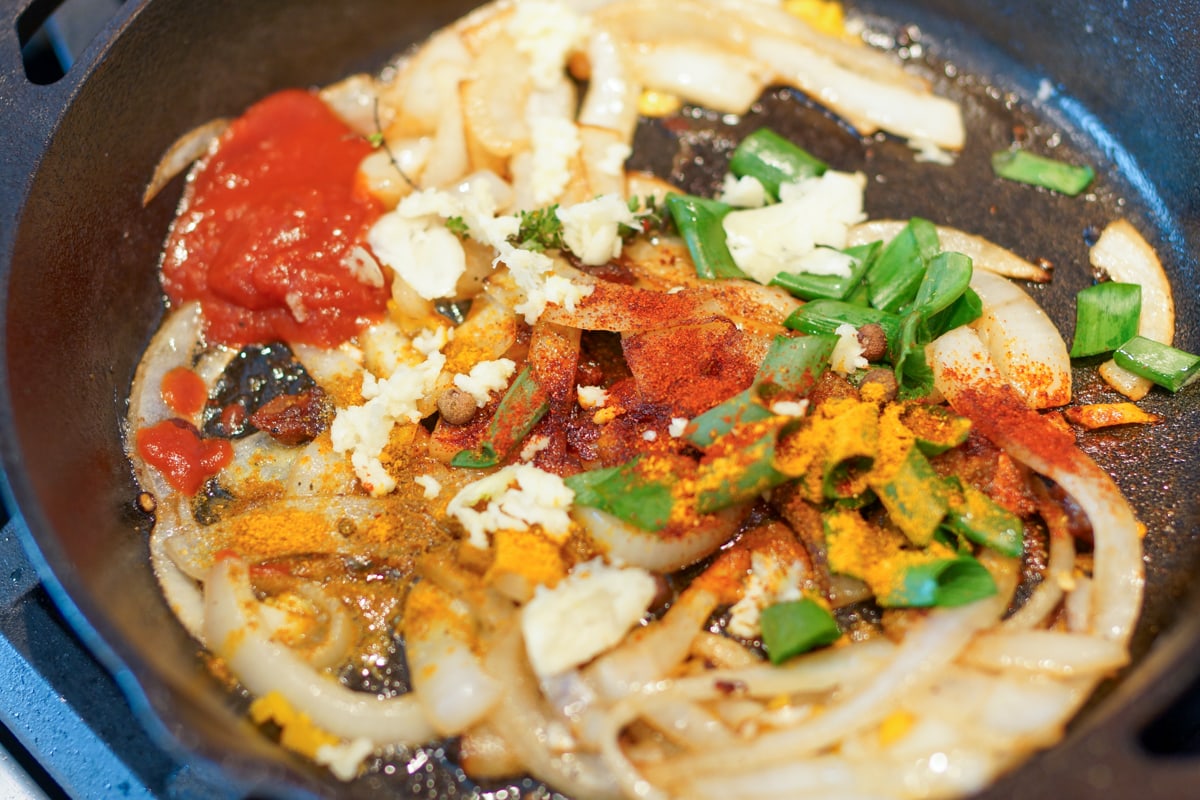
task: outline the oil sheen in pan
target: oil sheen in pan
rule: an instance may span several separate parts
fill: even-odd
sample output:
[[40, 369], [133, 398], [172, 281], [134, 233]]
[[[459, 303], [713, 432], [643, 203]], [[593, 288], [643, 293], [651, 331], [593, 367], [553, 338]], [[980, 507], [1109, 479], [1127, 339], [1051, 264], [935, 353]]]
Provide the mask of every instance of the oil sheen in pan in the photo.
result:
[[[864, 137], [804, 95], [791, 89], [769, 89], [746, 115], [732, 116], [688, 106], [674, 115], [640, 122], [627, 169], [649, 171], [690, 193], [711, 197], [719, 187], [733, 149], [744, 136], [767, 125], [841, 171], [862, 171], [869, 176], [864, 209], [870, 219], [920, 216], [987, 237], [1030, 260], [1053, 264], [1055, 277], [1049, 284], [1027, 287], [1067, 336], [1073, 328], [1073, 297], [1093, 281], [1087, 250], [1106, 222], [1130, 213], [1124, 196], [1132, 190], [1111, 164], [1097, 162], [1098, 144], [1049, 124], [1039, 106], [1004, 89], [1008, 65], [1000, 63], [989, 78], [960, 71], [953, 63], [937, 60], [914, 27], [896, 28], [873, 18], [871, 43], [889, 45], [914, 69], [930, 79], [939, 93], [962, 104], [969, 137], [951, 167], [921, 159], [905, 142], [881, 134]], [[1165, 533], [1146, 537], [1149, 588], [1142, 620], [1132, 645], [1135, 660], [1147, 650], [1152, 633], [1168, 616], [1171, 604], [1182, 594], [1182, 576], [1155, 563], [1193, 563], [1196, 553], [1178, 551], [1167, 534], [1172, 506], [1128, 468], [1182, 437], [1172, 429], [1169, 398], [1154, 394], [1144, 405], [1167, 416], [1168, 422], [1148, 434], [1145, 429], [1109, 432], [1081, 442], [1082, 448], [1113, 474], [1148, 529]], [[341, 790], [346, 796], [369, 797], [397, 794], [417, 798], [500, 798], [563, 797], [530, 779], [492, 784], [471, 782], [455, 765], [457, 741], [453, 739], [368, 763], [368, 772]], [[1017, 145], [1043, 152], [1051, 148], [1060, 159], [1096, 166], [1098, 178], [1087, 194], [1074, 198], [995, 179], [990, 162], [991, 153]], [[1091, 366], [1075, 369], [1075, 397], [1081, 402], [1098, 401], [1102, 390]], [[393, 679], [363, 689], [401, 690], [405, 681], [400, 655], [381, 672]], [[344, 676], [353, 687], [358, 676]]]

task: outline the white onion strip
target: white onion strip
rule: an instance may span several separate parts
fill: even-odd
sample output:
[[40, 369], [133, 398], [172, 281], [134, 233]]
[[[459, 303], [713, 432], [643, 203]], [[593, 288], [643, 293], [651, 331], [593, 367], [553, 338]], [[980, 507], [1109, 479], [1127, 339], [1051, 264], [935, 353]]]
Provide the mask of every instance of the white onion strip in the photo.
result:
[[1045, 674], [1058, 677], [1099, 676], [1110, 672], [1128, 663], [1128, 655], [1123, 644], [1089, 635], [1046, 630], [988, 632], [977, 636], [960, 657], [967, 664], [1001, 673], [1023, 672]]
[[143, 194], [142, 202], [143, 206], [148, 205], [169, 182], [207, 152], [228, 127], [230, 121], [226, 118], [218, 118], [203, 124], [182, 135], [166, 151], [156, 166], [152, 177]]
[[983, 315], [971, 324], [987, 347], [993, 362], [1002, 374], [1032, 408], [1047, 408], [1061, 406], [1070, 402], [1072, 391], [1069, 351], [1053, 321], [1025, 291], [1003, 278], [984, 271], [973, 271], [970, 284], [983, 302]]
[[911, 630], [897, 650], [895, 658], [872, 679], [826, 707], [824, 712], [792, 728], [764, 733], [752, 742], [713, 753], [681, 757], [679, 766], [699, 774], [723, 773], [728, 774], [750, 771], [785, 758], [800, 758], [837, 742], [851, 733], [877, 725], [893, 711], [901, 697], [920, 691], [934, 681], [942, 668], [956, 658], [976, 632], [998, 618], [1002, 604], [992, 598], [960, 608], [935, 610]]
[[383, 698], [349, 689], [324, 676], [286, 647], [269, 639], [258, 611], [258, 602], [252, 593], [247, 565], [238, 559], [229, 558], [216, 563], [205, 582], [205, 635], [213, 652], [223, 659], [240, 682], [253, 694], [260, 697], [276, 691], [295, 709], [305, 714], [321, 729], [346, 740], [365, 738], [379, 745], [418, 745], [429, 741], [436, 735], [413, 694]]
[[[502, 688], [500, 683], [486, 672], [473, 650], [472, 623], [462, 603], [432, 583], [422, 581], [410, 590], [406, 604], [405, 619], [413, 622], [406, 628], [405, 650], [415, 694], [430, 722], [440, 735], [454, 735], [462, 732], [484, 718], [498, 702]], [[408, 613], [418, 603], [422, 609], [439, 608], [439, 613], [431, 614]]]
[[768, 66], [781, 81], [799, 89], [846, 118], [864, 136], [881, 129], [904, 138], [928, 141], [946, 149], [961, 150], [965, 141], [965, 131], [959, 107], [956, 103], [930, 93], [915, 91], [906, 86], [878, 81], [840, 65], [810, 48], [791, 40], [765, 35], [751, 38], [750, 54]]
[[1064, 595], [1064, 584], [1074, 580], [1073, 575], [1076, 551], [1072, 537], [1064, 532], [1050, 534], [1049, 555], [1044, 577], [1041, 582], [1022, 606], [1008, 618], [1001, 623], [1001, 627], [1010, 631], [1032, 629], [1042, 624], [1056, 608]]
[[584, 678], [594, 684], [601, 694], [610, 698], [620, 697], [650, 682], [659, 680], [686, 657], [693, 639], [717, 605], [717, 598], [710, 591], [693, 586], [684, 591], [661, 619], [628, 635], [623, 644], [598, 658], [584, 670]]

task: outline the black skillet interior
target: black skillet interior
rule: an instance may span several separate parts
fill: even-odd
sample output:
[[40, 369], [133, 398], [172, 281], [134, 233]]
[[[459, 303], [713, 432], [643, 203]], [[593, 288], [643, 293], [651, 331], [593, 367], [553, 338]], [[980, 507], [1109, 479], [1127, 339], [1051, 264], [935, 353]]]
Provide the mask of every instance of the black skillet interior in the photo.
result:
[[[170, 617], [145, 563], [145, 520], [133, 508], [134, 487], [120, 444], [120, 423], [134, 364], [162, 310], [154, 266], [179, 185], [142, 210], [139, 196], [160, 153], [179, 133], [215, 116], [233, 114], [273, 88], [327, 83], [354, 70], [378, 67], [388, 56], [469, 7], [469, 0], [439, 4], [306, 0], [287, 4], [156, 0], [127, 6], [59, 86], [26, 86], [9, 42], [0, 42], [0, 111], [8, 142], [3, 156], [4, 354], [0, 427], [10, 496], [22, 511], [52, 592], [82, 636], [114, 672], [150, 725], [235, 778], [237, 787], [270, 793], [331, 794], [333, 781], [281, 755], [241, 721], [230, 698], [200, 669], [195, 647]], [[1087, 237], [1117, 215], [1129, 216], [1159, 250], [1177, 288], [1179, 346], [1200, 352], [1195, 285], [1200, 238], [1200, 106], [1193, 95], [1200, 83], [1193, 47], [1200, 3], [1067, 3], [868, 0], [856, 5], [967, 111], [971, 141], [953, 170], [915, 162], [905, 144], [881, 137], [864, 140], [790, 92], [769, 92], [756, 112], [737, 122], [698, 112], [641, 127], [637, 161], [693, 190], [711, 187], [737, 137], [766, 122], [842, 169], [863, 169], [872, 177], [867, 196], [872, 216], [923, 216], [979, 232], [1025, 255], [1055, 263], [1054, 283], [1032, 290], [1065, 333], [1071, 331], [1074, 293], [1089, 283]], [[1176, 796], [1175, 769], [1130, 752], [1138, 725], [1194, 674], [1200, 631], [1185, 612], [1196, 607], [1187, 591], [1197, 560], [1196, 387], [1174, 398], [1156, 390], [1143, 405], [1168, 417], [1154, 429], [1087, 434], [1083, 445], [1115, 474], [1147, 526], [1149, 592], [1134, 651], [1142, 657], [1159, 631], [1167, 631], [1150, 654], [1091, 714], [1067, 745], [1002, 782], [990, 796], [1080, 795], [1107, 783]], [[1092, 197], [1072, 199], [992, 179], [987, 156], [1017, 138], [1036, 151], [1048, 152], [1062, 134], [1056, 153], [1093, 164], [1100, 176]], [[405, 791], [431, 797], [463, 795], [465, 788], [432, 758]], [[378, 774], [359, 781], [341, 796], [369, 796], [398, 783]], [[1115, 758], [1116, 776], [1078, 778], [1080, 764]], [[1083, 367], [1075, 376], [1084, 399], [1110, 398]]]

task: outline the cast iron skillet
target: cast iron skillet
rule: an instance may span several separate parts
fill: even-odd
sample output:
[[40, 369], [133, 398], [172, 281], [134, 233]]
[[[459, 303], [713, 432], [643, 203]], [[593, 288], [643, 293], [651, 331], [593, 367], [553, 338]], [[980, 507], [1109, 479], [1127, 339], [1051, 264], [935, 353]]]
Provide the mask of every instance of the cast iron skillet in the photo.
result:
[[[124, 404], [135, 363], [162, 311], [155, 261], [179, 191], [178, 182], [145, 210], [139, 201], [154, 162], [179, 133], [216, 116], [234, 114], [273, 89], [326, 83], [355, 70], [377, 68], [390, 55], [467, 10], [473, 0], [427, 3], [378, 0], [269, 2], [154, 0], [128, 3], [62, 82], [40, 88], [25, 80], [17, 47], [16, 20], [35, 23], [51, 10], [0, 0], [0, 177], [1, 329], [0, 435], [8, 497], [28, 523], [27, 548], [67, 619], [115, 676], [141, 718], [169, 746], [235, 794], [370, 796], [402, 788], [407, 796], [460, 796], [471, 791], [434, 757], [409, 785], [375, 776], [345, 787], [279, 751], [245, 723], [236, 702], [200, 668], [195, 645], [172, 619], [146, 566], [146, 519], [133, 509], [135, 487], [120, 444]], [[731, 140], [763, 121], [783, 130], [841, 168], [888, 172], [889, 182], [872, 184], [868, 194], [871, 215], [919, 213], [984, 233], [1030, 258], [1046, 257], [1058, 265], [1053, 285], [1035, 291], [1063, 330], [1071, 331], [1073, 293], [1087, 284], [1086, 237], [1118, 213], [1128, 215], [1158, 248], [1177, 288], [1180, 347], [1200, 352], [1196, 276], [1200, 237], [1200, 104], [1194, 94], [1200, 82], [1192, 43], [1200, 32], [1200, 2], [1069, 2], [864, 0], [858, 7], [882, 18], [919, 24], [928, 47], [978, 80], [940, 80], [967, 108], [972, 140], [954, 173], [915, 164], [902, 144], [886, 140], [859, 141], [840, 124], [790, 95], [770, 94], [754, 117], [732, 125], [704, 114], [641, 129], [646, 165], [699, 189], [721, 171]], [[1143, 405], [1169, 418], [1155, 429], [1089, 435], [1084, 444], [1115, 475], [1147, 525], [1148, 592], [1144, 614], [1134, 642], [1135, 665], [1103, 691], [1064, 743], [1001, 780], [987, 797], [1072, 797], [1111, 792], [1156, 799], [1189, 796], [1200, 772], [1192, 760], [1153, 758], [1144, 748], [1146, 726], [1200, 673], [1200, 599], [1188, 590], [1198, 560], [1196, 441], [1200, 392], [1193, 386], [1174, 399], [1156, 391]], [[1040, 148], [1055, 129], [1067, 132], [1073, 154], [1100, 167], [1096, 199], [1070, 201], [1026, 187], [994, 184], [988, 176], [986, 154], [1020, 134]], [[1108, 398], [1081, 369], [1080, 397]]]

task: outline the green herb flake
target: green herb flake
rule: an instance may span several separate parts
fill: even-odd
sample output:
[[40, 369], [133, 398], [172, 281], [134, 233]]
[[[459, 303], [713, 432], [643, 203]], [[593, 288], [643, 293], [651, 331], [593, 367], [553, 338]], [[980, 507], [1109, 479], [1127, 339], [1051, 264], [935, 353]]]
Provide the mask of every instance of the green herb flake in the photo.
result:
[[564, 481], [575, 493], [574, 504], [593, 507], [611, 514], [643, 530], [658, 531], [667, 525], [674, 502], [671, 486], [659, 480], [648, 479], [638, 468], [643, 457], [639, 456], [623, 465], [593, 470], [567, 477]]
[[763, 609], [760, 617], [763, 645], [772, 663], [779, 664], [797, 655], [834, 642], [841, 636], [841, 631], [834, 616], [818, 603], [808, 597], [801, 600], [774, 604]]
[[558, 204], [553, 204], [544, 208], [528, 211], [521, 211], [518, 232], [509, 238], [509, 242], [518, 248], [538, 252], [549, 250], [560, 250], [565, 248], [563, 237], [563, 225], [557, 214]]

